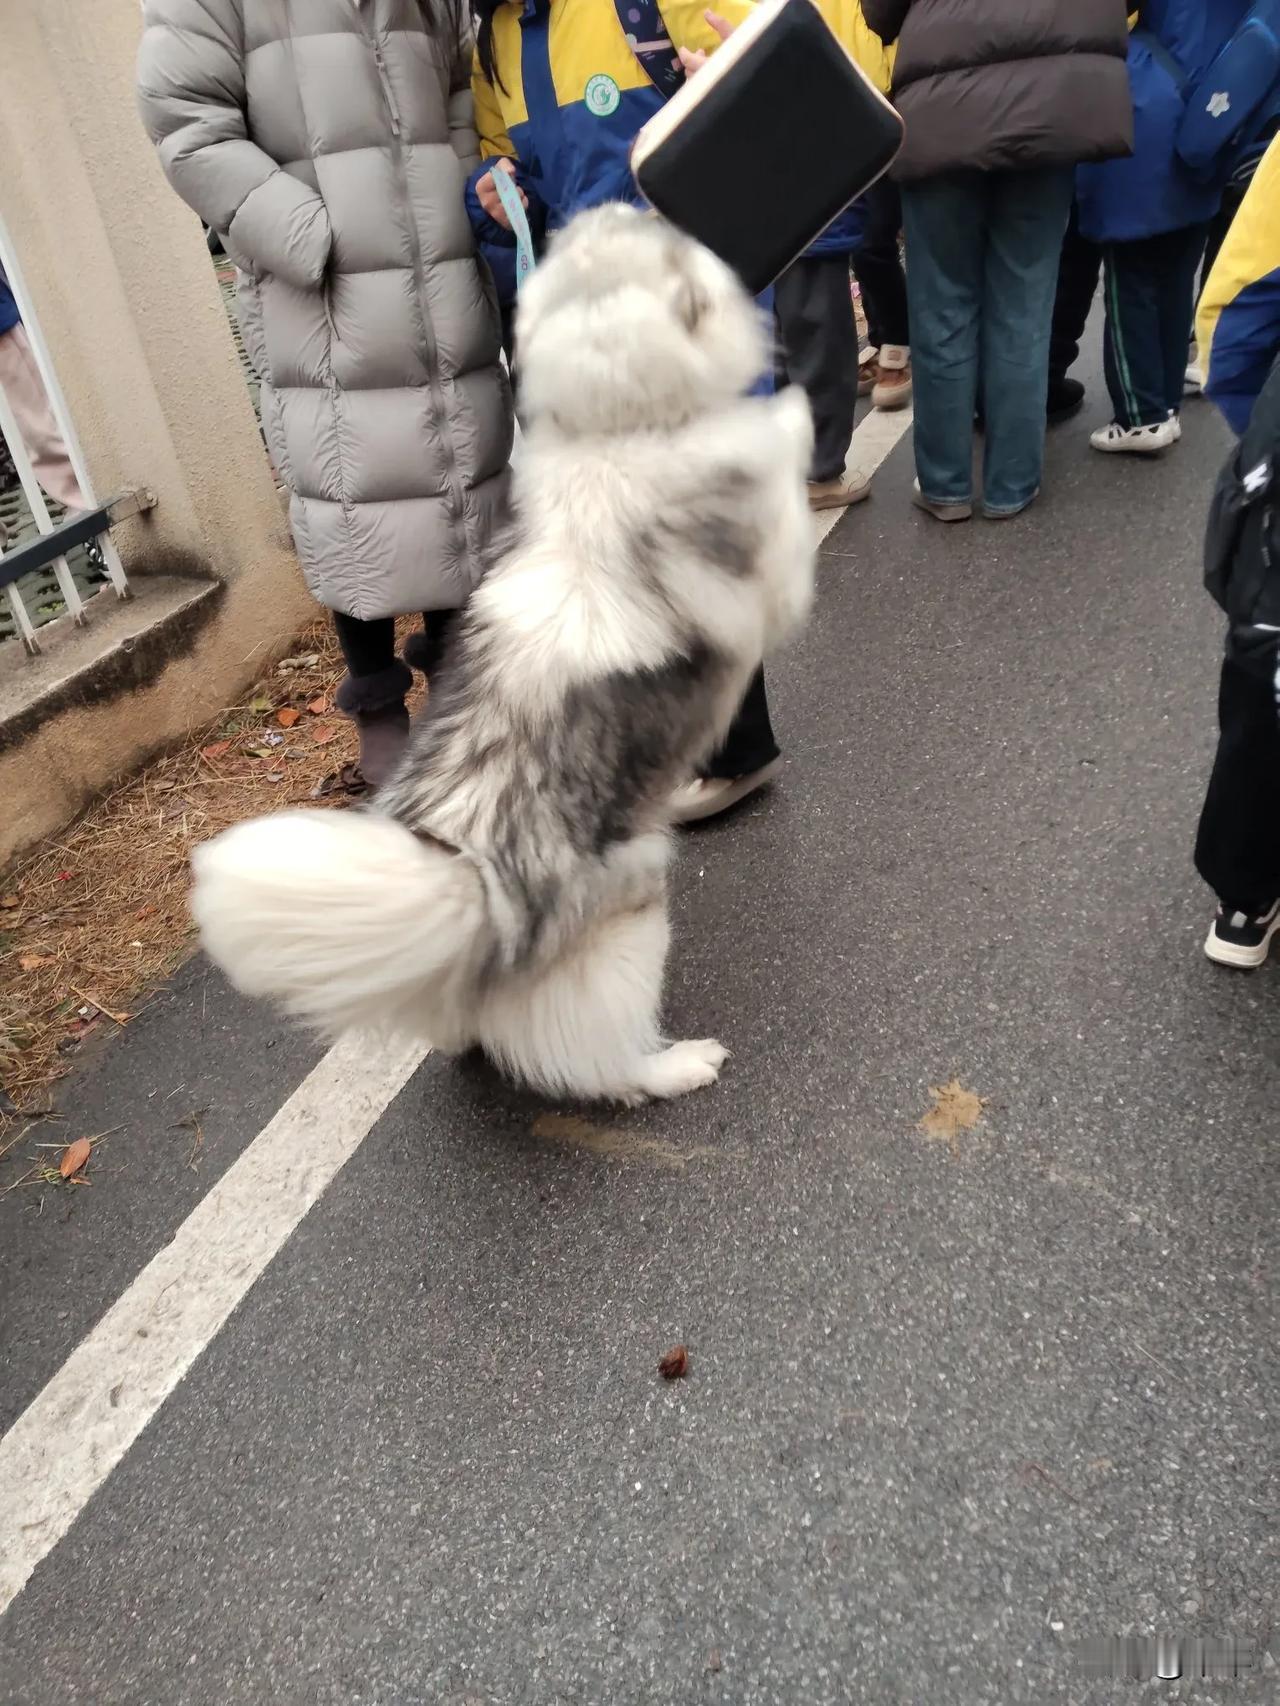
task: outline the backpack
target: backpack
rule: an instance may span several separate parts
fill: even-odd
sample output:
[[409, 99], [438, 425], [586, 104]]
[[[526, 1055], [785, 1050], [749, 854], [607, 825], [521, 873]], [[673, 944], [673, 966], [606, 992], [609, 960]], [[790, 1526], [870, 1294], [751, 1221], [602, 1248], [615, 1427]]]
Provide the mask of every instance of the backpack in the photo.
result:
[[1211, 500], [1204, 547], [1204, 585], [1230, 621], [1229, 648], [1242, 663], [1274, 653], [1276, 636], [1280, 633], [1280, 364], [1278, 360], [1260, 392], [1247, 429], [1221, 471]]
[[1225, 181], [1229, 174], [1233, 150], [1240, 141], [1248, 139], [1249, 126], [1280, 79], [1280, 0], [1256, 0], [1249, 13], [1187, 95], [1186, 111], [1178, 132], [1177, 153], [1189, 172], [1201, 182]]

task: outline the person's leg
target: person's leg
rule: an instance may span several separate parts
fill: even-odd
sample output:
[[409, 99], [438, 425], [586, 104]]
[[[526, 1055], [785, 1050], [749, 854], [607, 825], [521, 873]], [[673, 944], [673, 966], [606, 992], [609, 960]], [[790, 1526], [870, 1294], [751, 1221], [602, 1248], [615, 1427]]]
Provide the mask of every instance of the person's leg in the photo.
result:
[[1104, 251], [1106, 302], [1104, 362], [1115, 422], [1123, 429], [1151, 427], [1168, 421], [1161, 309], [1166, 248], [1161, 237], [1107, 245]]
[[899, 249], [899, 238], [902, 228], [902, 204], [897, 185], [887, 177], [878, 181], [865, 195], [866, 216], [863, 240], [853, 259], [853, 269], [859, 283], [868, 324], [869, 342], [878, 349], [883, 344], [909, 346], [910, 336], [907, 289]]
[[811, 500], [817, 507], [835, 507], [868, 494], [867, 483], [844, 483], [844, 467], [852, 439], [858, 380], [858, 353], [847, 256], [802, 257], [774, 283], [774, 303], [782, 351], [781, 362], [787, 379], [805, 388], [814, 418], [815, 448], [810, 472]]
[[1243, 667], [1228, 655], [1222, 665], [1219, 699], [1220, 739], [1198, 829], [1194, 859], [1199, 874], [1215, 893], [1226, 916], [1241, 914], [1249, 920], [1265, 917], [1280, 896], [1280, 717], [1273, 680]]
[[956, 173], [904, 186], [902, 197], [907, 243], [907, 275], [915, 385], [915, 457], [921, 496], [928, 505], [962, 509], [971, 498], [973, 426], [978, 385], [981, 298], [985, 241], [987, 185], [981, 173]]
[[410, 637], [405, 644], [403, 655], [406, 663], [430, 680], [438, 672], [461, 614], [459, 609], [430, 610], [423, 613], [423, 631]]
[[359, 777], [373, 788], [385, 781], [404, 750], [410, 728], [405, 699], [413, 680], [410, 670], [395, 654], [395, 621], [390, 618], [364, 621], [335, 610], [332, 616], [348, 671], [336, 694], [336, 706], [355, 722], [360, 736]]
[[71, 512], [89, 508], [80, 488], [24, 328], [18, 324], [0, 337], [0, 384], [12, 410], [38, 482], [48, 496]]
[[705, 777], [728, 780], [750, 775], [775, 761], [780, 755], [771, 724], [763, 666], [754, 675], [724, 742], [704, 767]]
[[1206, 249], [1207, 225], [1199, 224], [1170, 234], [1164, 239], [1165, 259], [1161, 300], [1161, 336], [1164, 354], [1164, 393], [1166, 409], [1176, 415], [1183, 402], [1190, 344], [1193, 338], [1197, 274]]
[[985, 422], [984, 471], [984, 511], [991, 516], [1009, 516], [1026, 507], [1039, 491], [1043, 468], [1050, 331], [1062, 243], [1073, 192], [1073, 175], [1066, 167], [991, 175], [981, 314], [981, 385]]
[[1048, 412], [1050, 419], [1063, 418], [1063, 411], [1075, 412], [1083, 401], [1084, 387], [1077, 381], [1067, 382], [1067, 373], [1078, 358], [1087, 322], [1097, 290], [1102, 264], [1102, 248], [1081, 236], [1074, 200], [1059, 259], [1057, 284], [1050, 333], [1049, 362]]
[[899, 245], [903, 222], [901, 196], [896, 184], [886, 176], [866, 193], [863, 242], [854, 257], [854, 268], [862, 292], [870, 344], [878, 353], [870, 387], [873, 406], [884, 410], [904, 406], [911, 398], [909, 304]]

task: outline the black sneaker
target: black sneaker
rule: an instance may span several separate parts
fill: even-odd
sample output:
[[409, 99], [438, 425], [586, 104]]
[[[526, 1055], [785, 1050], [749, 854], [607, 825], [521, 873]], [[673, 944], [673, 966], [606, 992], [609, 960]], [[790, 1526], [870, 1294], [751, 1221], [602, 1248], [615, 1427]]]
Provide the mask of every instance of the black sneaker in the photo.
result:
[[1047, 401], [1047, 424], [1052, 427], [1063, 423], [1078, 414], [1083, 406], [1085, 398], [1085, 387], [1081, 382], [1068, 378], [1055, 379], [1051, 377]]
[[1264, 915], [1254, 918], [1240, 911], [1228, 912], [1221, 905], [1205, 942], [1205, 953], [1214, 963], [1240, 969], [1258, 968], [1267, 960], [1272, 938], [1280, 928], [1280, 899]]

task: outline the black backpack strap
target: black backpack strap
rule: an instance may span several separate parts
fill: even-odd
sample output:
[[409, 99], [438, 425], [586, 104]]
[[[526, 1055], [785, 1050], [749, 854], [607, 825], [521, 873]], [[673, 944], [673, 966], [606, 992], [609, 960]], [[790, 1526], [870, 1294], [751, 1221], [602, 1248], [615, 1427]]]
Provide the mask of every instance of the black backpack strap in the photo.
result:
[[1247, 429], [1220, 472], [1211, 502], [1205, 538], [1204, 583], [1210, 594], [1237, 626], [1272, 620], [1280, 601], [1280, 541], [1273, 540], [1280, 508], [1280, 365], [1278, 361], [1258, 395]]
[[684, 83], [685, 75], [678, 53], [671, 39], [657, 0], [614, 0], [615, 10], [629, 46], [648, 79], [665, 100], [675, 94]]

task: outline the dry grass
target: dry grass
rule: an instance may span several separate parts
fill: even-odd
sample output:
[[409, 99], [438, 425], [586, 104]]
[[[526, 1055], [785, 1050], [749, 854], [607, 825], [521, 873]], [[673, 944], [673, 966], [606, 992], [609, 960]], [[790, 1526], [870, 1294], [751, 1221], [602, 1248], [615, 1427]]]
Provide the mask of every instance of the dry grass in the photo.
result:
[[0, 1103], [0, 1154], [4, 1149], [8, 1122], [47, 1109], [50, 1085], [66, 1071], [84, 1037], [127, 1024], [140, 999], [184, 959], [193, 945], [187, 902], [189, 857], [193, 846], [238, 820], [309, 801], [317, 782], [356, 755], [355, 730], [331, 709], [343, 665], [328, 621], [303, 634], [289, 663], [305, 658], [303, 667], [280, 666], [183, 749], [153, 764], [88, 811], [71, 829], [0, 879], [0, 1081], [7, 1101]]

